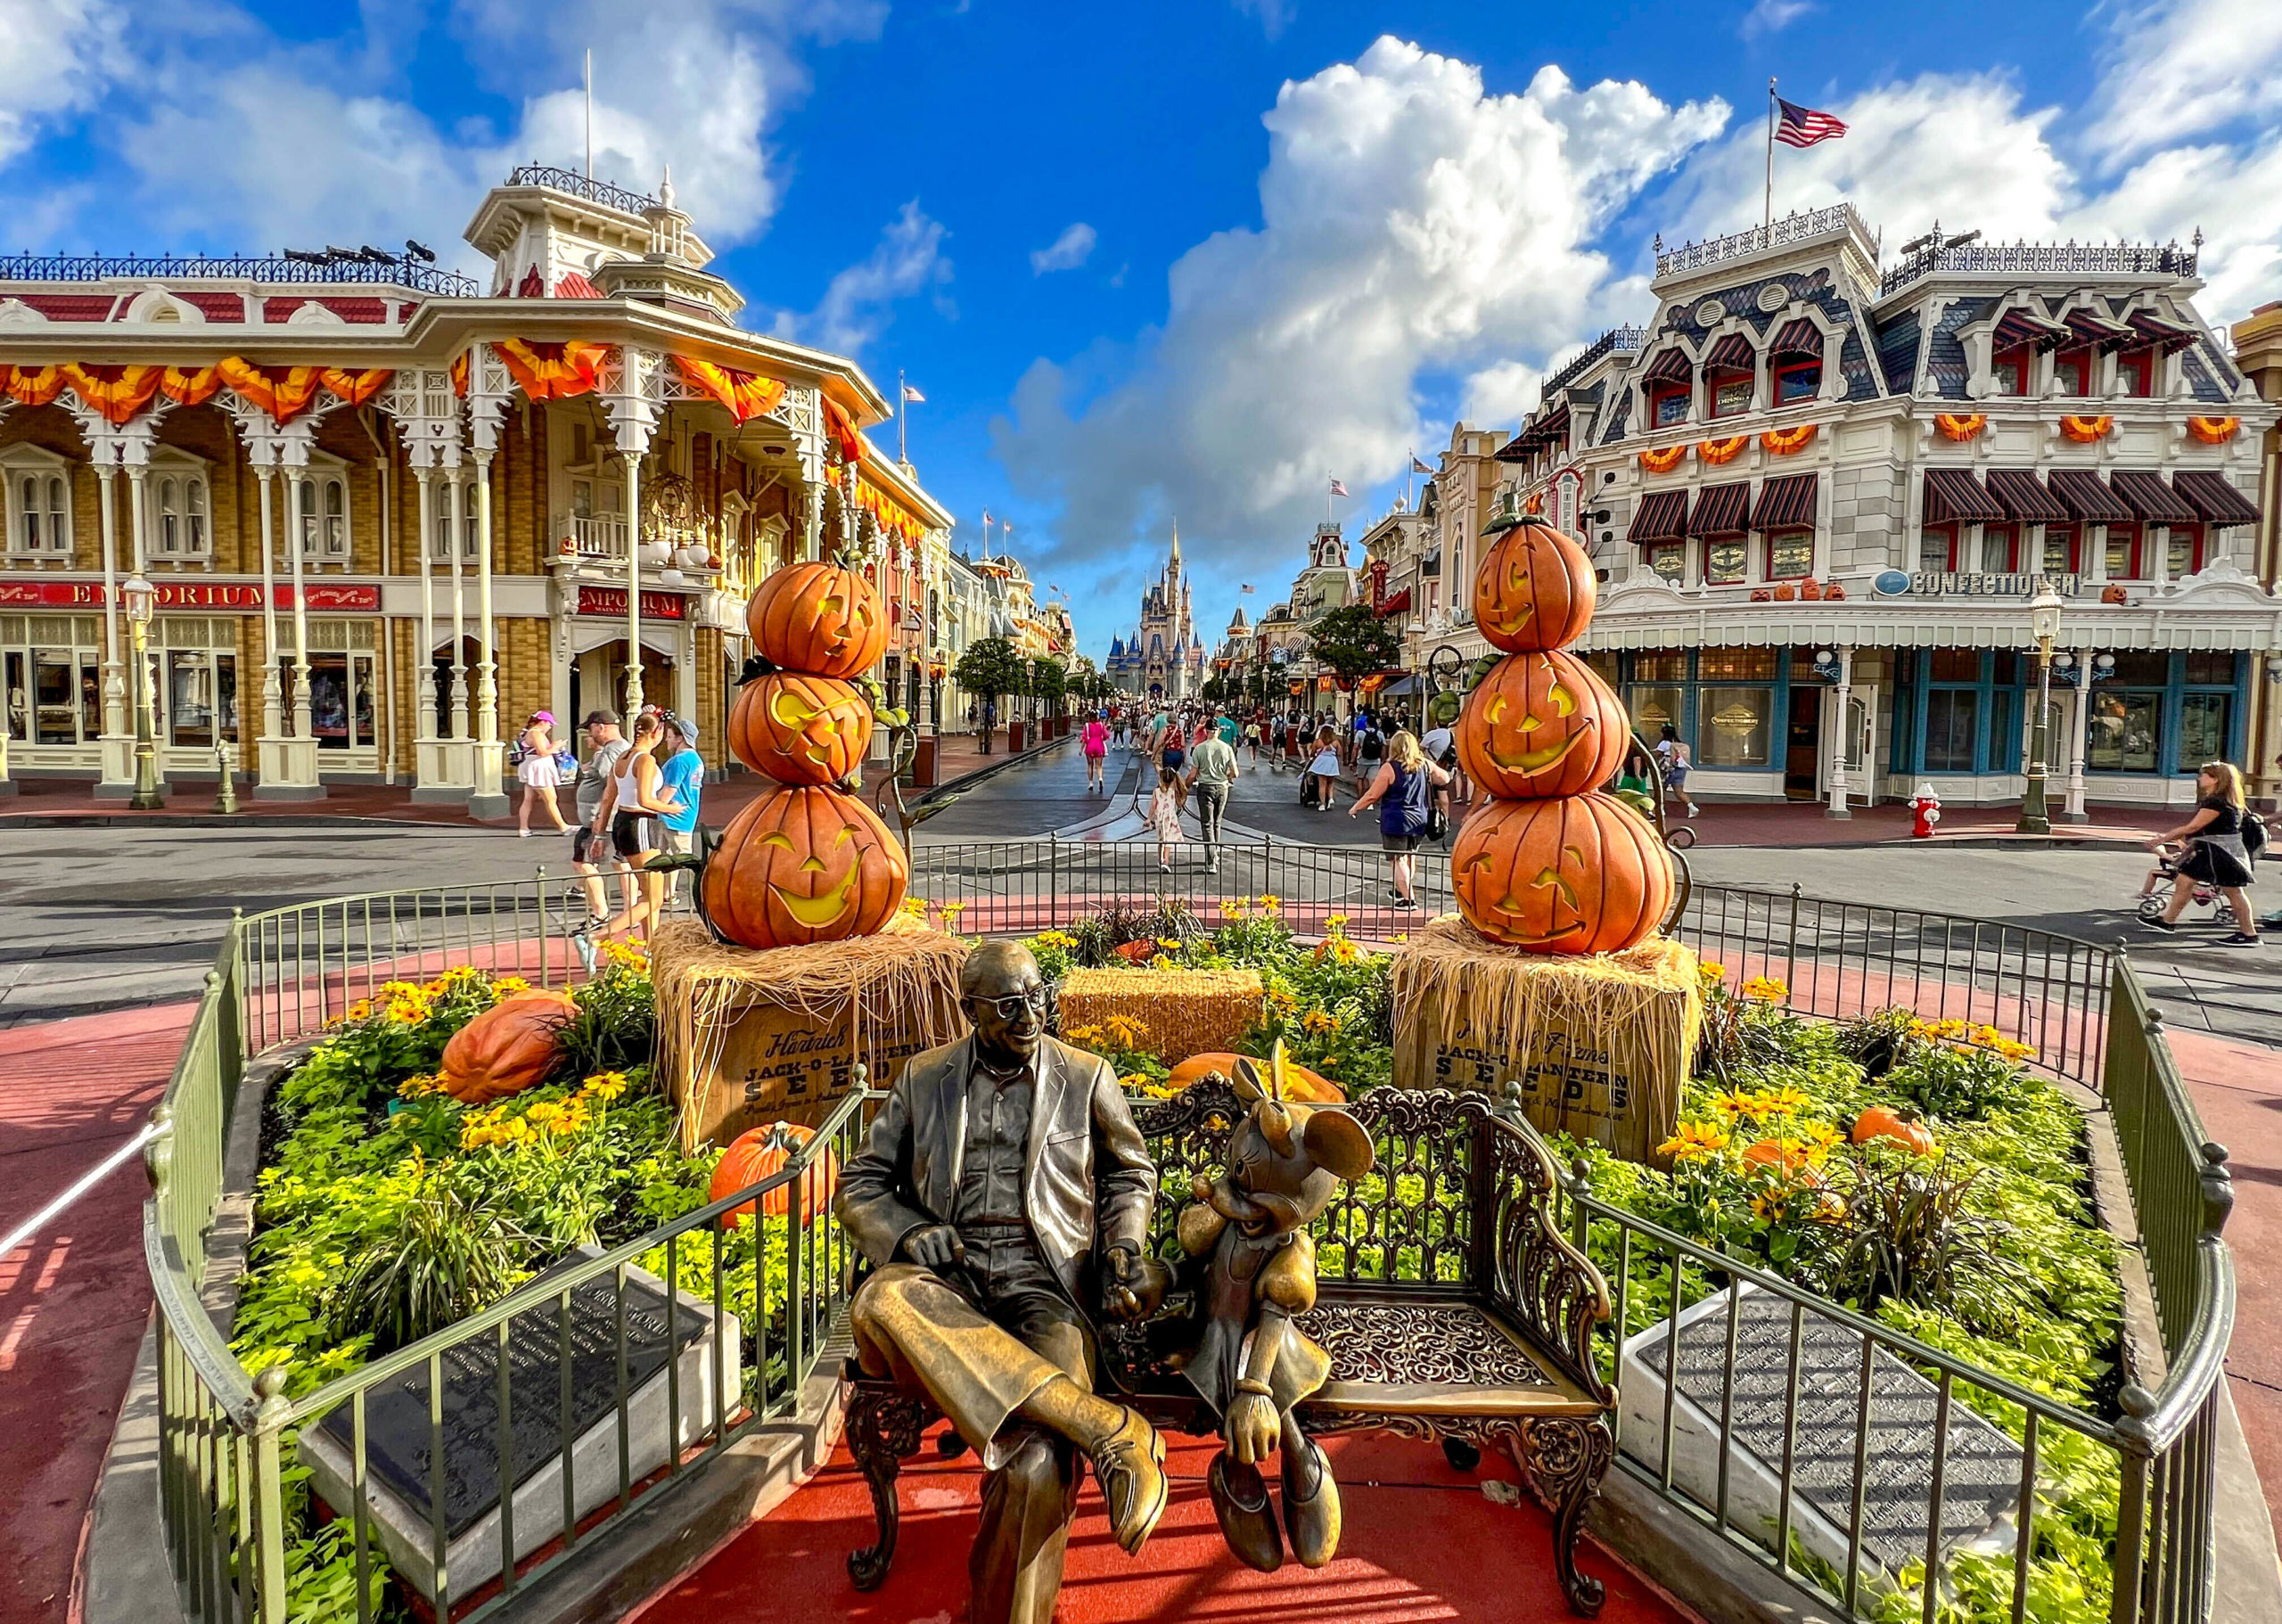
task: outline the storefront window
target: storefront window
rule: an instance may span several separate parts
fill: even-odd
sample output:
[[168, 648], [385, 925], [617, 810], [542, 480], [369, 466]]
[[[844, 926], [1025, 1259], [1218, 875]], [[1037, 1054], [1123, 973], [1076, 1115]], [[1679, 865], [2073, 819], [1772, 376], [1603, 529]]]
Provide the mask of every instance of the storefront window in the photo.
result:
[[2197, 572], [2202, 565], [2202, 531], [2200, 526], [2171, 526], [2168, 531], [2166, 546], [2167, 575], [2172, 581]]
[[1787, 365], [1777, 369], [1774, 379], [1774, 390], [1777, 404], [1780, 406], [1811, 398], [1819, 390], [1822, 363], [1818, 359]]
[[1771, 731], [1772, 690], [1763, 687], [1705, 686], [1699, 690], [1698, 762], [1711, 767], [1763, 767], [1769, 764]]
[[1813, 540], [1811, 533], [1803, 531], [1771, 536], [1769, 539], [1769, 576], [1772, 580], [1804, 578], [1810, 571], [1813, 564]]
[[1777, 675], [1778, 650], [1756, 647], [1753, 649], [1709, 649], [1699, 653], [1697, 675], [1703, 681], [1728, 680], [1772, 682]]
[[1679, 683], [1689, 677], [1688, 656], [1684, 651], [1640, 652], [1632, 656], [1632, 677], [1636, 683]]
[[1955, 530], [1949, 528], [1928, 528], [1922, 532], [1918, 552], [1918, 570], [1934, 574], [1950, 570], [1955, 539]]
[[[375, 747], [376, 637], [374, 622], [324, 618], [309, 619], [309, 685], [312, 732], [321, 750], [369, 750]], [[280, 619], [281, 652], [291, 652], [291, 621]]]
[[1739, 539], [1706, 543], [1704, 577], [1707, 581], [1717, 584], [1732, 584], [1741, 582], [1744, 578], [1746, 554], [1744, 544]]
[[2237, 655], [2231, 652], [2196, 652], [2185, 654], [2185, 681], [2190, 685], [2218, 685], [2233, 686], [2237, 681]]
[[1681, 729], [1684, 717], [1682, 691], [1679, 686], [1665, 685], [1644, 685], [1636, 683], [1628, 688], [1625, 701], [1636, 731], [1653, 742], [1660, 736], [1662, 727], [1668, 724]]
[[2106, 577], [2112, 580], [2137, 578], [2139, 572], [2138, 545], [2139, 532], [2137, 525], [2111, 523], [2106, 528], [2105, 566]]
[[2108, 772], [2155, 772], [2159, 767], [2159, 734], [2163, 693], [2159, 691], [2096, 691], [2088, 721], [2086, 763], [2090, 770]]
[[212, 749], [218, 739], [237, 740], [235, 620], [225, 618], [165, 616], [152, 628], [160, 650], [164, 675], [160, 693], [160, 732], [163, 741], [173, 747]]
[[2015, 531], [2010, 526], [1985, 525], [1982, 529], [1979, 568], [1985, 572], [2009, 573], [2015, 567]]
[[2047, 525], [2043, 536], [2041, 570], [2049, 574], [2068, 574], [2078, 570], [2076, 533], [2072, 527]]
[[2183, 697], [2179, 736], [2172, 770], [2187, 774], [2196, 771], [2204, 763], [2226, 759], [2230, 726], [2233, 695], [2227, 693], [2189, 693]]
[[102, 733], [101, 618], [94, 616], [52, 615], [0, 616], [0, 651], [4, 652], [8, 737], [27, 743], [67, 745], [94, 742]]
[[1934, 689], [1928, 692], [1924, 756], [1925, 768], [1932, 772], [1971, 773], [1974, 768], [1980, 694], [1977, 689]]
[[1653, 572], [1666, 581], [1677, 584], [1682, 579], [1684, 569], [1684, 548], [1679, 543], [1665, 543], [1647, 548], [1647, 561]]

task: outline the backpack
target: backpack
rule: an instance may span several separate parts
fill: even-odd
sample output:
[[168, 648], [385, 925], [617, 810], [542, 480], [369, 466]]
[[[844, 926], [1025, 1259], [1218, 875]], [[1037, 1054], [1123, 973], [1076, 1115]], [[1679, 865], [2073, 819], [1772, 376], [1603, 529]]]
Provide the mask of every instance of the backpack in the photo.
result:
[[2265, 821], [2257, 812], [2245, 809], [2240, 821], [2240, 835], [2246, 851], [2254, 863], [2261, 856], [2268, 844], [2269, 833]]

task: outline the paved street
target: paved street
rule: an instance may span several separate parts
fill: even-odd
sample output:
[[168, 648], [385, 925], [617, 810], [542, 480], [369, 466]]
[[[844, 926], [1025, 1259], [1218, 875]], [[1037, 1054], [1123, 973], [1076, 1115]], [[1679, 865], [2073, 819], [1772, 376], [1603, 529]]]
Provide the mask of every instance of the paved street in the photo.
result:
[[[227, 913], [355, 891], [529, 879], [540, 863], [562, 873], [568, 858], [562, 841], [445, 824], [325, 823], [301, 819], [232, 826], [15, 828], [10, 836], [17, 859], [0, 883], [0, 1026], [194, 994]], [[1712, 824], [1689, 858], [1702, 881], [1783, 889], [1796, 882], [1811, 896], [1999, 919], [2102, 940], [2126, 939], [2174, 1023], [2278, 1047], [2282, 1041], [2282, 943], [2256, 954], [2207, 946], [2199, 927], [2164, 939], [2134, 929], [2130, 910], [2147, 861], [2135, 849], [1983, 849], [1931, 844], [1841, 847], [1715, 844]], [[1142, 775], [1137, 760], [1119, 750], [1109, 758], [1109, 796], [1088, 796], [1082, 756], [1067, 743], [978, 784], [915, 831], [921, 845], [1036, 836], [1093, 821], [1096, 836], [1135, 833], [1129, 812]], [[1276, 839], [1370, 847], [1377, 842], [1374, 820], [1301, 809], [1294, 774], [1246, 769], [1237, 782], [1228, 814], [1231, 824]]]

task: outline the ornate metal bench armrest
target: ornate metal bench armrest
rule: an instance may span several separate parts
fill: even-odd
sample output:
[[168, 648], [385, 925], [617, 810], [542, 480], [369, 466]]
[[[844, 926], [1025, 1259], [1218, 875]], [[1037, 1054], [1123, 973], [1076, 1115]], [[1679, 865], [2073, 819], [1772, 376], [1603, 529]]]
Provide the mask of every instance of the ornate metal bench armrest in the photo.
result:
[[1559, 1231], [1556, 1218], [1556, 1167], [1548, 1146], [1530, 1125], [1500, 1113], [1490, 1123], [1496, 1231], [1491, 1296], [1595, 1400], [1613, 1408], [1617, 1391], [1600, 1374], [1595, 1349], [1596, 1332], [1613, 1314], [1607, 1280], [1590, 1259]]

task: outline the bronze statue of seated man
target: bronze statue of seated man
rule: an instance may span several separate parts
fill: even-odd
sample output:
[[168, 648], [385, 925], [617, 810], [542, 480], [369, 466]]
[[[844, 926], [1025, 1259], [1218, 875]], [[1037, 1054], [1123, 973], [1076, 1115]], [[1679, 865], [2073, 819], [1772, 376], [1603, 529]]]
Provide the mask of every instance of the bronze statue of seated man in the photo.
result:
[[1162, 1439], [1140, 1415], [1097, 1394], [1096, 1313], [1137, 1320], [1153, 1311], [1163, 1288], [1163, 1267], [1144, 1261], [1158, 1174], [1110, 1067], [1097, 1057], [1044, 1035], [1046, 992], [1035, 959], [1019, 943], [989, 942], [975, 947], [962, 968], [961, 993], [972, 1035], [912, 1058], [874, 1120], [866, 1146], [844, 1169], [835, 1202], [839, 1219], [875, 1268], [850, 1305], [857, 1354], [864, 1370], [925, 1394], [981, 1455], [989, 1475], [970, 1568], [975, 1624], [1050, 1624], [1059, 1587], [1081, 1452], [1091, 1460], [1120, 1546], [1135, 1554], [1151, 1534], [1166, 1504]]

